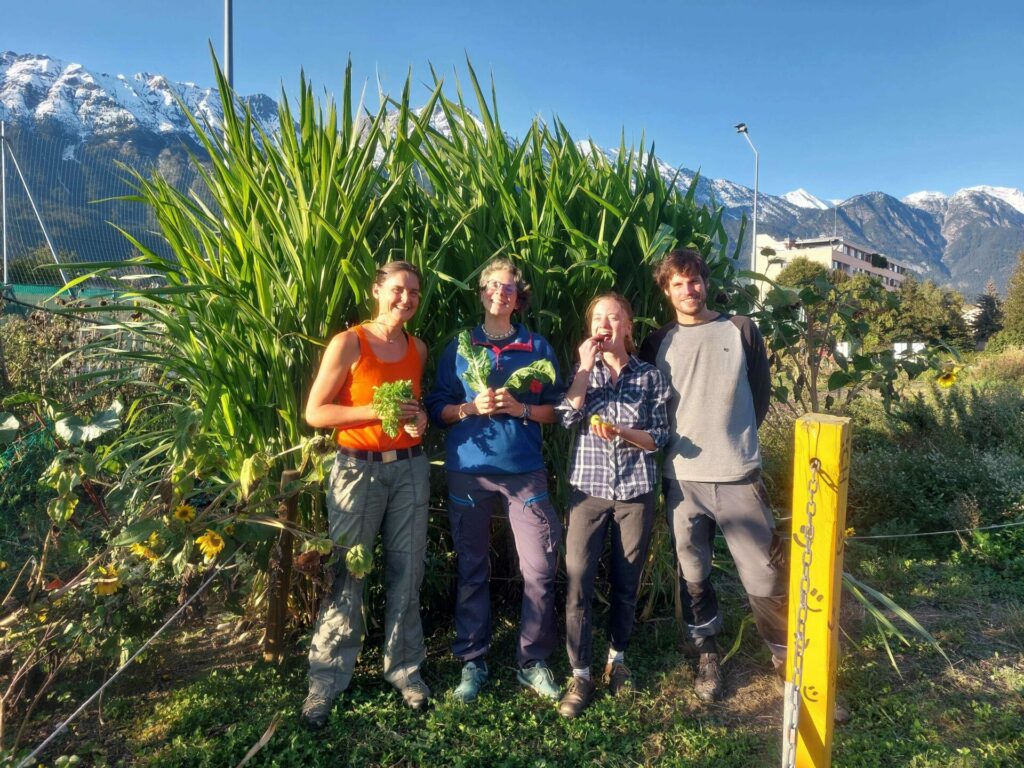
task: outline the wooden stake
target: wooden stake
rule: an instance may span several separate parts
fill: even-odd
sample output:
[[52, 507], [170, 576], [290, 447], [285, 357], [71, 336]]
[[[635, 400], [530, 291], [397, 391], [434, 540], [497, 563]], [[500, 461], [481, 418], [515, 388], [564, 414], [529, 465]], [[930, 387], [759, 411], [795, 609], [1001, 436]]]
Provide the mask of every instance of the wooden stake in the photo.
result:
[[[278, 509], [278, 519], [287, 526], [282, 530], [270, 554], [268, 569], [268, 606], [267, 623], [263, 655], [265, 661], [280, 662], [284, 656], [283, 640], [287, 617], [288, 596], [290, 592], [294, 537], [291, 531], [291, 526], [296, 520], [298, 496], [294, 492], [280, 503]], [[299, 479], [299, 472], [295, 470], [284, 470], [281, 476], [281, 488], [282, 492], [289, 484]]]
[[[850, 419], [820, 414], [809, 414], [797, 420], [795, 428], [794, 482], [789, 599], [789, 633], [783, 745], [783, 766], [795, 765], [799, 768], [827, 768], [831, 763], [835, 685], [838, 656], [838, 622], [841, 592], [851, 434]], [[792, 705], [801, 603], [802, 585], [806, 592], [806, 599], [798, 723], [794, 763], [791, 753], [790, 730], [796, 713]], [[805, 573], [805, 559], [809, 506], [814, 510], [809, 567]], [[818, 466], [816, 489], [811, 492], [813, 462]]]

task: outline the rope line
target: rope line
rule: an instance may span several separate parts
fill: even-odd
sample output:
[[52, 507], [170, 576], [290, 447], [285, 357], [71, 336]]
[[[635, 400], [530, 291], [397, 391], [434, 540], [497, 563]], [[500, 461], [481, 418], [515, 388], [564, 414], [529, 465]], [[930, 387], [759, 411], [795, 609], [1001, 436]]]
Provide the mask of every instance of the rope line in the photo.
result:
[[195, 593], [185, 601], [165, 623], [84, 702], [66, 719], [41, 743], [28, 755], [19, 762], [16, 768], [25, 768], [37, 756], [59, 735], [66, 729], [68, 725], [96, 699], [160, 634], [178, 618], [181, 614], [234, 559], [239, 552], [240, 547], [225, 561], [217, 566], [207, 579], [202, 583]]
[[870, 535], [862, 536], [856, 535], [847, 537], [848, 540], [889, 539], [908, 538], [949, 534], [971, 533], [969, 532], [1016, 527], [1024, 525], [1024, 521], [1017, 521], [1015, 522], [982, 526], [973, 528], [953, 529], [938, 531], [932, 531], [915, 533], [880, 535]]

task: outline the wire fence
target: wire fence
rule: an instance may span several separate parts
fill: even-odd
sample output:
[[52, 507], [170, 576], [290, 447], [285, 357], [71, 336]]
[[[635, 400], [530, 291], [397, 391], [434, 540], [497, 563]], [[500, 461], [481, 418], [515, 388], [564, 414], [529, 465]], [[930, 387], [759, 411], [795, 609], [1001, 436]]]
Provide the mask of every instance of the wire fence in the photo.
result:
[[[118, 229], [124, 229], [157, 253], [168, 256], [151, 212], [144, 206], [125, 198], [133, 194], [133, 172], [148, 177], [157, 172], [179, 189], [197, 191], [200, 176], [188, 153], [194, 148], [177, 138], [158, 143], [133, 141], [132, 137], [87, 139], [36, 123], [30, 127], [8, 122], [1, 148], [5, 155], [4, 197], [0, 218], [4, 219], [6, 240], [6, 283], [22, 286], [60, 286], [65, 283], [56, 263], [71, 265], [80, 262], [118, 262], [135, 255], [134, 247]], [[114, 286], [111, 280], [95, 280], [94, 286]]]

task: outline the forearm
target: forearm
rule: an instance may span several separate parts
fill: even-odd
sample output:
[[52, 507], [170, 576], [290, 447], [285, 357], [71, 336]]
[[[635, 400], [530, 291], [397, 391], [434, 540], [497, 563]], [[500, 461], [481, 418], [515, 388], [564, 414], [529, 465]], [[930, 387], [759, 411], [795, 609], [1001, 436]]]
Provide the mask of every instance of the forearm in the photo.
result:
[[572, 408], [576, 410], [582, 410], [589, 382], [590, 370], [582, 367], [577, 371], [571, 384], [565, 395], [565, 399]]
[[451, 404], [444, 406], [440, 413], [441, 419], [445, 425], [449, 425], [457, 423], [468, 417], [478, 415], [478, 412], [473, 401], [467, 403]]
[[559, 420], [556, 414], [554, 405], [546, 404], [539, 404], [535, 405], [530, 405], [529, 419], [540, 424], [554, 424]]
[[655, 451], [657, 448], [655, 441], [651, 434], [643, 430], [632, 428], [617, 428], [617, 434], [625, 441], [645, 451], [650, 452]]
[[333, 428], [341, 429], [365, 425], [379, 420], [371, 405], [355, 406], [346, 406], [335, 404], [324, 404], [312, 408], [308, 408], [305, 415], [307, 423], [312, 427], [320, 429]]

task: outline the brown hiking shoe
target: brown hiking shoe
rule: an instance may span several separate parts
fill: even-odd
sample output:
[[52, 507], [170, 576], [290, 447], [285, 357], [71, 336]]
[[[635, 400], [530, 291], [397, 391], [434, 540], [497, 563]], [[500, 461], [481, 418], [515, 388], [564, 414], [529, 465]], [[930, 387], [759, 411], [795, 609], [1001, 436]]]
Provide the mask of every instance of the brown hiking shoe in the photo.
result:
[[595, 692], [595, 685], [592, 681], [573, 675], [569, 683], [566, 692], [559, 704], [558, 710], [560, 715], [567, 718], [574, 718], [583, 712], [592, 702]]
[[609, 662], [605, 668], [602, 680], [604, 684], [608, 687], [609, 693], [613, 696], [628, 694], [633, 692], [633, 683], [630, 670], [621, 662]]
[[697, 697], [704, 702], [713, 702], [720, 696], [723, 686], [719, 665], [719, 657], [717, 653], [702, 653], [699, 658], [698, 669], [694, 687]]

